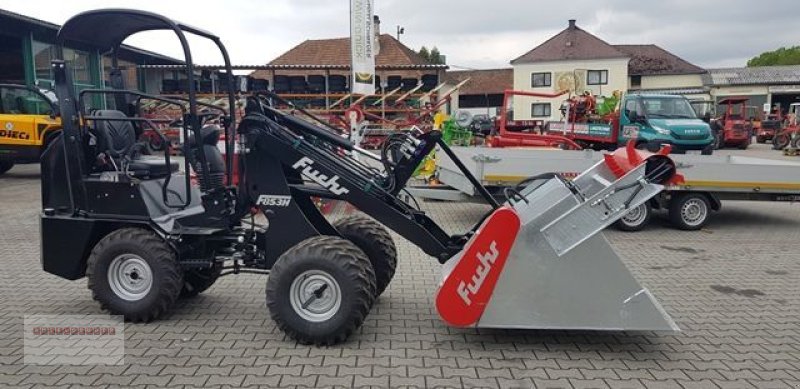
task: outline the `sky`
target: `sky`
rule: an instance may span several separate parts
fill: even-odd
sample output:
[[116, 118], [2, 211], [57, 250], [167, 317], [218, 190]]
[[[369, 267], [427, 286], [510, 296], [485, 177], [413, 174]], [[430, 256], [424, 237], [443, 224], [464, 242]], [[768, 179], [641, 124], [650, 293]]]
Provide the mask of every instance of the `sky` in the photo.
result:
[[[497, 0], [488, 1], [468, 0], [453, 1], [417, 0], [375, 0], [375, 13], [381, 17], [381, 32], [395, 35], [398, 24], [406, 30], [400, 40], [413, 49], [437, 46], [452, 68], [482, 69], [509, 67], [509, 62], [567, 27], [567, 19], [577, 19], [578, 26], [612, 44], [655, 44], [699, 66], [714, 67], [744, 66], [748, 59], [763, 52], [785, 46], [800, 45], [796, 0], [665, 0], [573, 0], [569, 1]], [[349, 34], [349, 0], [222, 0], [215, 1], [149, 0], [126, 1], [109, 0], [0, 0], [0, 8], [59, 24], [80, 11], [101, 8], [137, 8], [158, 13], [214, 33], [222, 38], [234, 63], [242, 65], [265, 64], [304, 40], [344, 37]], [[147, 32], [130, 37], [125, 43], [175, 57], [181, 56], [176, 38], [164, 32]], [[213, 44], [193, 38], [190, 42], [197, 63], [214, 65], [223, 63]]]

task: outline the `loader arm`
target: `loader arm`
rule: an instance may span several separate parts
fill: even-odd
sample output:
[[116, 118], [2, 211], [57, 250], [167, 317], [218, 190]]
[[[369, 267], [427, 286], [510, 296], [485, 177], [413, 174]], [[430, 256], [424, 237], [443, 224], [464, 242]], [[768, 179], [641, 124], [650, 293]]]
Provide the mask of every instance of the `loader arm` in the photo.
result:
[[[441, 136], [440, 132], [432, 132], [413, 137], [397, 134], [388, 140], [380, 166], [371, 165], [352, 157], [359, 150], [340, 135], [316, 126], [295, 116], [283, 113], [264, 104], [251, 101], [248, 107], [260, 107], [249, 110], [239, 126], [239, 133], [246, 138], [246, 153], [242, 156], [240, 170], [244, 172], [239, 192], [243, 211], [257, 207], [266, 215], [270, 223], [269, 239], [264, 239], [267, 264], [273, 261], [286, 249], [311, 236], [337, 234], [313, 204], [311, 196], [346, 201], [406, 238], [443, 263], [463, 248], [466, 238], [462, 235], [449, 235], [422, 211], [416, 209], [398, 197], [416, 167], [437, 144]], [[290, 199], [281, 202], [274, 199]]]

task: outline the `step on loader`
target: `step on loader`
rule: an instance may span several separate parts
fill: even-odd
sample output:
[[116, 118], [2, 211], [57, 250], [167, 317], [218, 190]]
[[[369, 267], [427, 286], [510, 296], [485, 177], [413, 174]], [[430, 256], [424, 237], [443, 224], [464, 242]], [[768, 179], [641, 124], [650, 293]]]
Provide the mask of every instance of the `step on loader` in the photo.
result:
[[[195, 88], [195, 69], [185, 34], [211, 40], [220, 49], [226, 72], [231, 75], [231, 61], [219, 38], [208, 32], [149, 12], [111, 9], [85, 12], [68, 20], [57, 34], [59, 43], [74, 43], [111, 53], [114, 69], [119, 45], [130, 35], [149, 30], [174, 31], [183, 47], [189, 98], [182, 100], [145, 95], [122, 88], [120, 77], [112, 81], [116, 89], [84, 90], [75, 94], [68, 62], [59, 59], [52, 62], [63, 125], [62, 135], [45, 151], [42, 161], [41, 253], [44, 270], [72, 281], [86, 277], [90, 291], [102, 308], [132, 321], [146, 322], [166, 316], [180, 297], [188, 298], [206, 290], [221, 276], [243, 273], [266, 274], [266, 300], [270, 316], [288, 336], [302, 343], [323, 345], [343, 342], [361, 326], [375, 301], [391, 282], [399, 258], [387, 226], [442, 264], [442, 280], [434, 299], [437, 310], [447, 324], [459, 327], [673, 331], [678, 329], [650, 292], [635, 280], [600, 231], [659, 192], [668, 183], [680, 179], [666, 149], [654, 155], [628, 147], [610, 155], [571, 182], [556, 174], [534, 177], [506, 191], [508, 201], [500, 205], [459, 161], [460, 168], [486, 200], [490, 210], [472, 229], [451, 236], [422, 211], [402, 200], [401, 192], [419, 164], [435, 147], [458, 162], [437, 131], [392, 134], [383, 145], [379, 156], [360, 149], [322, 123], [274, 109], [279, 96], [266, 92], [247, 97], [244, 118], [237, 124], [233, 111], [226, 111], [219, 125], [200, 109]], [[138, 131], [157, 127], [129, 102], [145, 96], [183, 110], [184, 161], [182, 170], [165, 149], [164, 156], [141, 156], [136, 140]], [[348, 202], [369, 217], [352, 216], [330, 223], [319, 211], [312, 199], [323, 198]], [[92, 101], [111, 101], [114, 109], [92, 109]], [[233, 84], [228, 86], [227, 108], [236, 106]], [[234, 185], [232, 166], [236, 165], [239, 178]], [[217, 145], [224, 134], [224, 155]]]

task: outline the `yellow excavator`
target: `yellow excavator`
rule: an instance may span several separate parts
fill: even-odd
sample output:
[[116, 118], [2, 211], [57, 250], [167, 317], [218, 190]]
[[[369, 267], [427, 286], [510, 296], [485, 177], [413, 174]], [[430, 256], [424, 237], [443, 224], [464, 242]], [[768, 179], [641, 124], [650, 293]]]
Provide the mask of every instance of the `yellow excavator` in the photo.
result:
[[42, 153], [55, 136], [61, 129], [61, 121], [58, 115], [58, 107], [55, 96], [52, 92], [22, 85], [10, 84], [0, 84], [0, 175], [10, 170], [15, 164], [28, 163], [38, 163]]

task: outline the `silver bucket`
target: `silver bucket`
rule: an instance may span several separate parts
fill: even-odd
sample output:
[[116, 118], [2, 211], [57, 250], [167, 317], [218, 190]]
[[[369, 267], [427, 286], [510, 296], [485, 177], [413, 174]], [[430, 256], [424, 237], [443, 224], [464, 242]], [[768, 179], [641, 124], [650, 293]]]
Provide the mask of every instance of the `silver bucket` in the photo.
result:
[[[532, 183], [512, 196], [510, 201], [487, 218], [461, 252], [445, 264], [441, 283], [436, 300], [437, 309], [444, 320], [452, 325], [488, 328], [678, 331], [678, 327], [649, 291], [638, 283], [602, 234], [603, 229], [663, 190], [662, 183], [675, 176], [674, 164], [667, 157], [634, 155], [631, 147], [626, 157], [622, 151], [599, 163], [570, 182], [557, 178]], [[612, 158], [622, 155], [622, 168]]]

